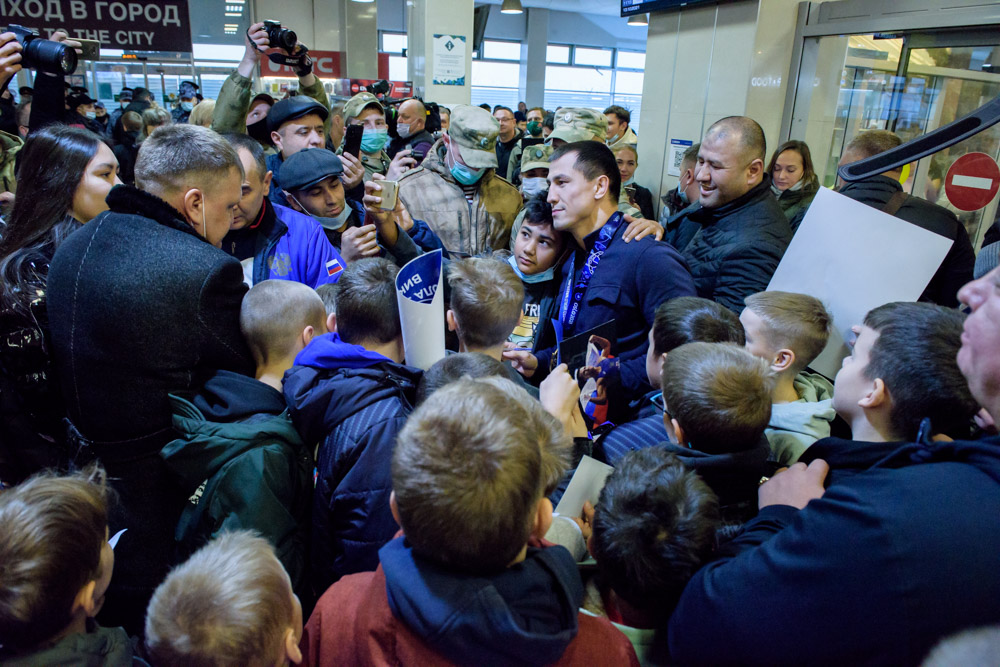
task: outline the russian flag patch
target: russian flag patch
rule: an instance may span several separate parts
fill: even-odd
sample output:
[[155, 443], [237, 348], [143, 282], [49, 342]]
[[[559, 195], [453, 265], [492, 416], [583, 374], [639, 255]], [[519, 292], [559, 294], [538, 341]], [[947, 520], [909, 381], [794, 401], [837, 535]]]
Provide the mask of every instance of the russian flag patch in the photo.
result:
[[329, 276], [334, 276], [338, 274], [343, 271], [343, 267], [339, 261], [335, 258], [326, 263], [326, 268]]

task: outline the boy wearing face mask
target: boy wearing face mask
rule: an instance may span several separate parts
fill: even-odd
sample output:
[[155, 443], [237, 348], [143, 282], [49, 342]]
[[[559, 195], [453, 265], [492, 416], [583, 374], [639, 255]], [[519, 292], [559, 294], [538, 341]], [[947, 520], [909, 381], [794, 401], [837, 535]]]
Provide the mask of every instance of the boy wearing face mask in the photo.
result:
[[448, 251], [469, 255], [509, 248], [510, 231], [523, 201], [517, 189], [494, 173], [498, 163], [495, 148], [500, 129], [499, 124], [486, 110], [468, 105], [458, 105], [452, 111], [449, 130], [436, 142], [420, 167], [405, 174], [399, 182], [399, 197], [413, 218], [423, 220], [439, 236]]

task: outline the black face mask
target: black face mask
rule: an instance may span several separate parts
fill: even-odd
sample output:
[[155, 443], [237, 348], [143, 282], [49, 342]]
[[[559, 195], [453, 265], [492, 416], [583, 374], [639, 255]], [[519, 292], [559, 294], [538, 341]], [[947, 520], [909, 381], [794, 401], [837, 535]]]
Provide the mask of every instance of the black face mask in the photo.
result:
[[250, 137], [265, 145], [271, 145], [270, 133], [267, 127], [267, 119], [265, 118], [247, 126], [247, 132]]

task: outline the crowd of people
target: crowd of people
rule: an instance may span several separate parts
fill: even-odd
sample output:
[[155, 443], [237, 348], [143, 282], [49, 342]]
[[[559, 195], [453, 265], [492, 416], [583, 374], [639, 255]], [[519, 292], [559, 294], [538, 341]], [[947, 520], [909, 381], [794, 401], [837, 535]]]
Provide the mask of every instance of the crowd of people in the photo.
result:
[[[764, 664], [961, 664], [979, 661], [1000, 649], [1000, 526], [1000, 269], [977, 262], [967, 231], [949, 210], [905, 193], [898, 170], [838, 186], [839, 193], [952, 240], [951, 248], [918, 302], [882, 304], [856, 323], [850, 354], [833, 379], [811, 370], [832, 333], [832, 316], [814, 296], [766, 288], [820, 187], [807, 144], [789, 140], [769, 156], [761, 125], [742, 115], [720, 119], [681, 157], [679, 186], [663, 196], [635, 183], [641, 142], [627, 109], [439, 106], [414, 98], [392, 106], [369, 91], [332, 102], [299, 49], [286, 56], [299, 78], [298, 94], [281, 100], [253, 91], [253, 73], [270, 45], [263, 23], [248, 29], [245, 55], [212, 103], [185, 81], [172, 114], [142, 88], [120, 91], [121, 107], [110, 114], [59, 76], [40, 72], [18, 106], [0, 104], [4, 220], [0, 230], [0, 663], [13, 665]], [[402, 266], [431, 251], [443, 257], [445, 356], [427, 369], [409, 364], [395, 282]], [[587, 457], [614, 467], [596, 501], [554, 513], [575, 471]], [[573, 375], [559, 343], [611, 323], [613, 337], [590, 336], [599, 359]], [[846, 144], [842, 165], [900, 145], [892, 131], [872, 129]], [[20, 44], [0, 33], [3, 89], [20, 68]]]

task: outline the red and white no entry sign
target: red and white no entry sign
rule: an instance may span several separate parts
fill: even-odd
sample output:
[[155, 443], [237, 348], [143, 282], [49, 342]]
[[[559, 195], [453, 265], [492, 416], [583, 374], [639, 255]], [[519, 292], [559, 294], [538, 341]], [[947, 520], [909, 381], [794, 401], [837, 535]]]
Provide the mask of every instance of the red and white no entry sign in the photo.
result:
[[1000, 168], [992, 157], [984, 153], [974, 152], [962, 156], [953, 163], [947, 174], [945, 182], [945, 191], [949, 202], [957, 208], [964, 211], [974, 211], [985, 207], [994, 197], [1000, 189]]

